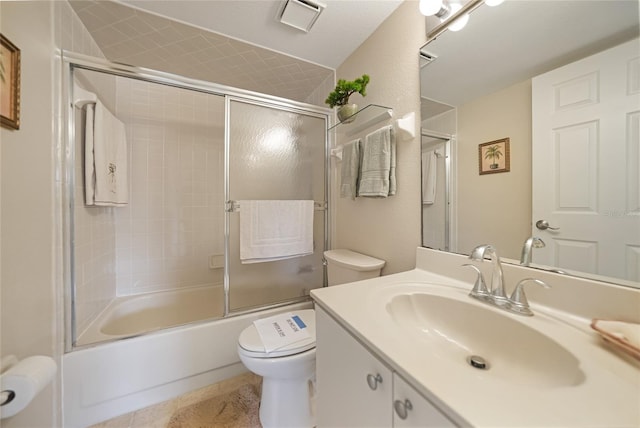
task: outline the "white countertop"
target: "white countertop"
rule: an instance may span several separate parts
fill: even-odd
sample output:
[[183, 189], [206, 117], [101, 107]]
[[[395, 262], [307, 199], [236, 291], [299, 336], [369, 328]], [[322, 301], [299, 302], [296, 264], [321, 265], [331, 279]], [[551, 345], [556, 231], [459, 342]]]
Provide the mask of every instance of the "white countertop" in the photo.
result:
[[[589, 326], [591, 320], [533, 304], [534, 317], [513, 315], [466, 297], [473, 284], [418, 269], [411, 271], [343, 285], [313, 290], [311, 294], [315, 302], [403, 377], [416, 389], [462, 426], [563, 426], [640, 427], [640, 370], [636, 364], [612, 351]], [[585, 375], [574, 385], [555, 384], [537, 380], [538, 373], [530, 373], [532, 382], [497, 377], [490, 371], [480, 371], [471, 367], [464, 361], [454, 360], [433, 348], [433, 342], [422, 341], [417, 336], [409, 334], [387, 315], [385, 302], [396, 293], [409, 293], [419, 290], [432, 290], [437, 293], [440, 289], [485, 308], [496, 311], [542, 333], [561, 345], [578, 359], [580, 371]], [[537, 356], [546, 364], [553, 364], [543, 352]], [[528, 352], [536, 353], [533, 346]]]

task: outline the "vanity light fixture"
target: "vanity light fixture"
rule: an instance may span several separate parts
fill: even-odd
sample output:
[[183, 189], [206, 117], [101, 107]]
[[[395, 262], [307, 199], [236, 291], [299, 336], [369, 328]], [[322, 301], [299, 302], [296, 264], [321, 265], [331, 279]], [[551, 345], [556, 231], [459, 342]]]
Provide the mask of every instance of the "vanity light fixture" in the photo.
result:
[[421, 13], [425, 16], [434, 16], [441, 17], [447, 14], [448, 9], [445, 5], [443, 0], [419, 0], [419, 9]]
[[309, 32], [312, 27], [323, 10], [325, 9], [326, 5], [315, 0], [285, 0], [277, 16], [280, 22], [305, 32]]
[[[452, 31], [459, 31], [465, 27], [469, 20], [469, 14], [464, 14], [452, 21], [448, 28]], [[444, 22], [448, 17], [456, 14], [462, 7], [459, 3], [451, 3], [451, 9], [450, 14], [445, 19], [441, 18], [441, 22]]]
[[426, 16], [434, 16], [440, 19], [441, 24], [432, 30], [428, 35], [428, 39], [431, 40], [448, 29], [452, 31], [458, 31], [465, 27], [469, 20], [469, 13], [484, 3], [491, 7], [500, 5], [505, 0], [419, 0], [419, 9], [422, 14]]
[[[458, 1], [432, 0], [420, 0], [419, 7], [421, 13], [426, 16], [435, 16], [440, 19], [440, 22], [445, 22], [463, 7]], [[453, 31], [458, 31], [464, 27], [467, 23], [469, 18], [469, 14], [464, 14], [451, 23], [448, 28]]]
[[440, 23], [439, 25], [427, 32], [427, 43], [433, 40], [449, 29], [453, 31], [458, 31], [464, 27], [468, 21], [470, 13], [485, 3], [485, 0], [444, 0], [448, 2], [443, 8], [447, 8], [447, 13], [443, 16], [434, 15], [440, 19]]

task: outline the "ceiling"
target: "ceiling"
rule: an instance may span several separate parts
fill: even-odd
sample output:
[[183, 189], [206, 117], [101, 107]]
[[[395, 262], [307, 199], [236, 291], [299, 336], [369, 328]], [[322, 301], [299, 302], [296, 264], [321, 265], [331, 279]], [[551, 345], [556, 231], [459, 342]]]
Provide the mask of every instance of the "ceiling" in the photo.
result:
[[401, 4], [403, 0], [319, 0], [327, 5], [318, 18], [311, 30], [307, 33], [281, 23], [275, 18], [285, 0], [124, 0], [120, 0], [125, 4], [193, 25], [269, 49], [335, 69]]
[[284, 0], [184, 0], [154, 1], [70, 0], [70, 4], [108, 60], [153, 69], [302, 102], [308, 102], [323, 105], [324, 95], [334, 87], [334, 71], [400, 4], [403, 0], [327, 0], [326, 7], [309, 33], [282, 24], [275, 18]]

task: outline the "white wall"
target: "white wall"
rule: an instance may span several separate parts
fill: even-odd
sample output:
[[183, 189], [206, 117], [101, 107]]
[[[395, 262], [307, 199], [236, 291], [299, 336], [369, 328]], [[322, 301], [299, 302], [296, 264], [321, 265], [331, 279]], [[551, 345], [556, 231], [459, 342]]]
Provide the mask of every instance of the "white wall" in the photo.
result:
[[[371, 80], [367, 89], [367, 97], [363, 99], [358, 95], [351, 97], [352, 101], [362, 106], [372, 102], [394, 108], [394, 117], [400, 117], [410, 112], [416, 112], [416, 138], [410, 141], [397, 142], [397, 195], [385, 199], [357, 198], [354, 202], [350, 199], [338, 199], [333, 248], [347, 248], [387, 260], [383, 274], [389, 274], [414, 268], [415, 249], [420, 243], [420, 218], [421, 212], [420, 189], [420, 146], [419, 129], [420, 99], [418, 51], [426, 41], [424, 16], [419, 13], [417, 1], [405, 1], [337, 70], [337, 77], [351, 80], [365, 73], [370, 75]], [[336, 193], [339, 180], [332, 180], [333, 192]]]
[[[531, 81], [528, 80], [472, 101], [458, 108], [458, 137], [457, 141], [458, 155], [458, 251], [468, 255], [477, 244], [489, 243], [500, 249], [500, 256], [519, 260], [522, 245], [531, 232]], [[510, 137], [510, 172], [480, 175], [478, 169], [478, 144]]]
[[[55, 107], [53, 79], [54, 73], [54, 2], [0, 2], [0, 26], [3, 34], [21, 50], [21, 99], [20, 130], [0, 129], [1, 236], [0, 329], [1, 356], [14, 355], [21, 359], [31, 355], [51, 355], [59, 362], [60, 353], [59, 318], [57, 312], [56, 268], [54, 246], [55, 231], [54, 191]], [[24, 411], [1, 422], [3, 427], [45, 427], [60, 426], [59, 397], [60, 382], [56, 380], [53, 385], [48, 386]]]

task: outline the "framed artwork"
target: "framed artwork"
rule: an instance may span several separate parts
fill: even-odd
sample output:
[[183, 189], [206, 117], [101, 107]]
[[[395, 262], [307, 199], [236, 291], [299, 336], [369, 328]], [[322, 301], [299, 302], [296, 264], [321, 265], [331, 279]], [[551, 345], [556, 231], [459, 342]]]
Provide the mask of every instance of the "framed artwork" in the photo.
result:
[[510, 139], [506, 138], [502, 139], [480, 144], [478, 148], [479, 153], [479, 175], [506, 172], [510, 172]]
[[5, 127], [19, 130], [20, 120], [20, 50], [3, 35], [0, 35], [0, 124]]

